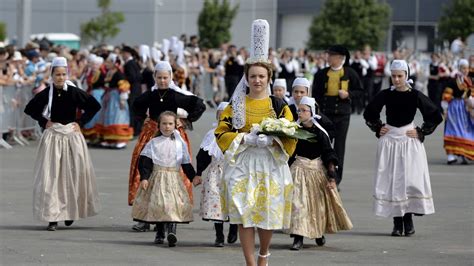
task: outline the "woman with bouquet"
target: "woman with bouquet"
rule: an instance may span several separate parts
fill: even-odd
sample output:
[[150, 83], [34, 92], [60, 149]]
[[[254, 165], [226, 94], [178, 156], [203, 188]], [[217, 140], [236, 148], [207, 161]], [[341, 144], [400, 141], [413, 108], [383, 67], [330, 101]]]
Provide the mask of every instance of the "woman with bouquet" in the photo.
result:
[[291, 250], [300, 250], [303, 246], [303, 237], [316, 239], [317, 245], [321, 246], [325, 244], [325, 240], [324, 233], [334, 233], [341, 230], [348, 230], [352, 228], [352, 224], [344, 208], [336, 186], [336, 167], [338, 163], [338, 159], [334, 150], [331, 146], [328, 134], [324, 129], [315, 119], [315, 99], [305, 96], [300, 99], [298, 107], [298, 123], [302, 126], [302, 130], [307, 131], [315, 135], [313, 141], [305, 140], [299, 140], [294, 154], [289, 161], [291, 171], [293, 178], [294, 190], [293, 197], [290, 233], [294, 240]]
[[257, 20], [252, 23], [251, 48], [251, 55], [244, 66], [244, 76], [239, 83], [233, 94], [230, 105], [225, 108], [215, 131], [217, 142], [225, 156], [223, 200], [231, 224], [238, 224], [241, 243], [247, 265], [256, 265], [254, 256], [255, 244], [255, 226], [257, 230], [260, 244], [260, 248], [257, 263], [266, 266], [273, 230], [288, 229], [290, 223], [292, 192], [293, 184], [287, 161], [294, 150], [296, 145], [296, 140], [288, 137], [278, 137], [261, 134], [257, 135], [257, 130], [251, 130], [253, 123], [259, 123], [266, 117], [279, 118], [285, 117], [292, 122], [293, 117], [288, 107], [284, 101], [270, 96], [269, 83], [272, 76], [272, 66], [268, 59], [269, 27], [268, 22], [264, 20]]

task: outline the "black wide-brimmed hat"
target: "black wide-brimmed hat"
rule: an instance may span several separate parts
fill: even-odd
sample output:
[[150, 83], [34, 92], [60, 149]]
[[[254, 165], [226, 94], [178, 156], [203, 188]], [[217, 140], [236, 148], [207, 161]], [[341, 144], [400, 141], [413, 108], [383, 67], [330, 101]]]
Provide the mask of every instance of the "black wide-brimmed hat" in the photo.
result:
[[124, 45], [121, 50], [123, 52], [127, 52], [131, 54], [133, 58], [138, 58], [139, 56], [136, 50], [129, 46], [125, 45]]
[[346, 62], [349, 62], [350, 57], [350, 53], [347, 48], [342, 45], [337, 44], [329, 47], [326, 51], [329, 54], [341, 55], [346, 57]]

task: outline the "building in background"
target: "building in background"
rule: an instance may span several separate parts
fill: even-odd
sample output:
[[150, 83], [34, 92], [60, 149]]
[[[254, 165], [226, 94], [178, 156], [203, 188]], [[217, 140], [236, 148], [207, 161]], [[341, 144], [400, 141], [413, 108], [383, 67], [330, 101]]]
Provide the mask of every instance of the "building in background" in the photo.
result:
[[[197, 19], [203, 4], [204, 0], [112, 0], [112, 11], [124, 11], [126, 22], [120, 25], [121, 33], [109, 42], [115, 44], [127, 43], [134, 44], [161, 42], [162, 38], [169, 38], [174, 35], [178, 36], [185, 32], [188, 36], [198, 34]], [[314, 16], [318, 14], [324, 4], [324, 0], [229, 0], [231, 5], [240, 3], [239, 11], [235, 19], [231, 30], [232, 36], [232, 42], [239, 46], [248, 46], [250, 39], [249, 29], [253, 20], [259, 18], [268, 20], [271, 30], [270, 46], [275, 47], [283, 47], [304, 48], [308, 37], [308, 30]], [[415, 48], [415, 35], [417, 35], [417, 49], [421, 51], [434, 51], [434, 41], [437, 36], [437, 22], [442, 13], [443, 5], [449, 4], [451, 0], [380, 0], [389, 4], [392, 8], [392, 16], [386, 42], [380, 49], [389, 51], [400, 45], [413, 49]], [[69, 33], [80, 35], [80, 24], [100, 14], [95, 0], [26, 0], [30, 2], [31, 8], [31, 15], [26, 21], [31, 21], [30, 34], [46, 32]], [[18, 25], [19, 3], [25, 0], [0, 0], [0, 20], [6, 22], [8, 35], [11, 41], [18, 36]], [[418, 24], [418, 32], [415, 31], [415, 24]]]

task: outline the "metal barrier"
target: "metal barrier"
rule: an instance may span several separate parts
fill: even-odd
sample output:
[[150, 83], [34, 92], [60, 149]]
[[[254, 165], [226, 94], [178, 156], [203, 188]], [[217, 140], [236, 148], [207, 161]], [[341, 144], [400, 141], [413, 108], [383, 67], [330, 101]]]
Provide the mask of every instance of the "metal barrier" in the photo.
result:
[[[21, 132], [25, 130], [33, 130], [37, 133], [37, 122], [25, 114], [24, 110], [28, 102], [33, 96], [32, 91], [33, 87], [29, 84], [24, 86], [0, 86], [0, 134], [8, 133], [12, 134], [12, 139], [17, 143], [23, 146], [29, 144], [27, 140], [22, 136]], [[2, 138], [0, 138], [0, 146], [8, 149], [12, 147]]]

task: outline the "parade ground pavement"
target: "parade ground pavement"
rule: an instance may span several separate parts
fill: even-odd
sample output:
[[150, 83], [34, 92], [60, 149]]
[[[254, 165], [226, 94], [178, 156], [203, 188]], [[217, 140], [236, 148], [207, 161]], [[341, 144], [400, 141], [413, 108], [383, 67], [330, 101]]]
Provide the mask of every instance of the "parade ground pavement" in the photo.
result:
[[[96, 216], [74, 222], [72, 226], [67, 228], [61, 222], [56, 232], [46, 231], [46, 223], [33, 220], [32, 212], [33, 170], [38, 141], [24, 147], [16, 145], [10, 150], [0, 149], [0, 233], [1, 265], [207, 265], [245, 265], [239, 242], [220, 248], [213, 247], [214, 237], [213, 223], [202, 221], [199, 215], [201, 187], [194, 188], [194, 222], [177, 226], [178, 245], [173, 248], [153, 244], [155, 232], [136, 233], [132, 231], [131, 207], [127, 205], [128, 176], [130, 160], [135, 140], [125, 150], [90, 149], [96, 174], [102, 211]], [[289, 251], [293, 239], [281, 232], [274, 233], [269, 260], [269, 265], [474, 265], [473, 239], [474, 207], [473, 195], [474, 165], [447, 165], [442, 138], [444, 125], [440, 125], [433, 134], [425, 140], [436, 214], [414, 218], [416, 234], [410, 237], [391, 237], [392, 218], [376, 218], [372, 211], [373, 179], [376, 145], [376, 138], [366, 125], [360, 115], [352, 115], [347, 142], [344, 175], [340, 192], [345, 207], [354, 225], [352, 230], [326, 235], [327, 244], [319, 248], [312, 239], [305, 239], [305, 247], [300, 251]], [[211, 109], [205, 113], [190, 135], [195, 156], [202, 138], [214, 121], [214, 113]], [[225, 225], [225, 235], [229, 226]]]

